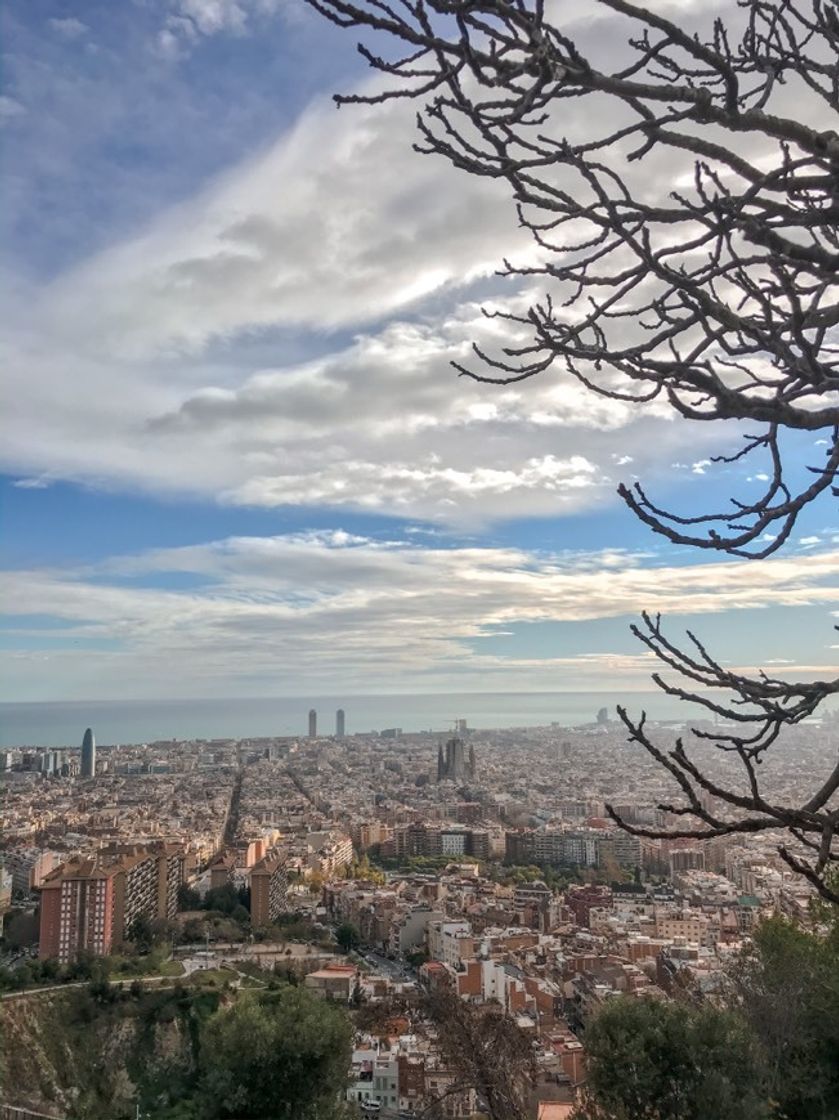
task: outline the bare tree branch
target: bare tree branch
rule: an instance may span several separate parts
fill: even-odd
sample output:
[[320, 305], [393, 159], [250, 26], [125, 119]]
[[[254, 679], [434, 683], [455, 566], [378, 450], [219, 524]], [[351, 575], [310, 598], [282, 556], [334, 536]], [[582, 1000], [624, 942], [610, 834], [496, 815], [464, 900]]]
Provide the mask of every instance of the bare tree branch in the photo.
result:
[[[839, 13], [830, 0], [741, 0], [728, 23], [705, 17], [702, 31], [687, 30], [682, 19], [628, 0], [591, 0], [625, 35], [623, 58], [601, 62], [594, 37], [561, 27], [540, 0], [307, 0], [338, 26], [369, 31], [383, 49], [359, 48], [383, 84], [369, 95], [337, 96], [338, 104], [417, 98], [418, 151], [443, 157], [465, 173], [506, 182], [521, 226], [531, 234], [538, 253], [524, 266], [505, 261], [502, 274], [541, 283], [544, 293], [526, 312], [487, 311], [492, 318], [508, 322], [517, 341], [492, 353], [474, 347], [474, 363], [454, 365], [460, 375], [502, 386], [562, 373], [596, 395], [641, 406], [663, 401], [677, 416], [696, 422], [729, 421], [737, 442], [715, 462], [732, 465], [759, 460], [762, 493], [696, 514], [666, 510], [638, 483], [620, 485], [618, 493], [641, 522], [674, 543], [750, 558], [765, 558], [787, 543], [803, 509], [827, 492], [839, 493]], [[705, 837], [778, 831], [788, 838], [778, 849], [787, 865], [837, 902], [824, 876], [836, 853], [838, 766], [801, 805], [776, 805], [762, 793], [759, 766], [783, 728], [799, 723], [839, 689], [838, 680], [797, 683], [727, 671], [692, 634], [684, 651], [665, 638], [658, 620], [645, 616], [635, 635], [682, 683], [653, 678], [668, 695], [696, 704], [732, 725], [719, 733], [693, 732], [740, 761], [745, 793], [725, 788], [694, 763], [682, 741], [664, 751], [652, 741], [645, 723], [620, 712], [631, 738], [671, 775], [684, 800], [669, 811], [696, 824], [668, 835]], [[790, 452], [790, 434], [811, 445], [806, 468]], [[618, 822], [629, 831], [650, 837], [659, 833]], [[709, 798], [725, 807], [725, 813], [708, 810]]]
[[[752, 679], [721, 666], [694, 635], [688, 634], [694, 653], [683, 652], [662, 633], [660, 617], [643, 614], [644, 628], [633, 626], [633, 632], [660, 661], [697, 687], [688, 689], [669, 683], [656, 673], [653, 679], [664, 692], [697, 705], [734, 726], [735, 730], [691, 730], [694, 739], [707, 742], [740, 760], [746, 792], [733, 791], [711, 777], [691, 758], [681, 737], [669, 751], [658, 746], [649, 734], [644, 713], [636, 721], [620, 706], [617, 711], [633, 742], [642, 747], [674, 780], [683, 798], [678, 804], [661, 804], [657, 807], [673, 816], [691, 818], [692, 824], [686, 827], [646, 828], [627, 823], [609, 804], [607, 814], [627, 832], [649, 838], [691, 838], [701, 840], [736, 834], [780, 833], [788, 837], [776, 849], [789, 868], [808, 879], [826, 899], [839, 903], [839, 895], [830, 881], [830, 866], [839, 860], [839, 806], [835, 797], [839, 786], [839, 760], [817, 790], [800, 805], [778, 804], [762, 792], [758, 769], [765, 751], [775, 743], [784, 727], [795, 725], [814, 713], [825, 697], [839, 693], [839, 680], [790, 683], [763, 675]], [[797, 843], [798, 851], [787, 845], [791, 835]], [[709, 798], [726, 810], [709, 807]]]
[[[313, 7], [340, 26], [368, 29], [409, 52], [390, 61], [362, 46], [369, 65], [392, 79], [380, 93], [337, 97], [339, 103], [384, 101], [396, 96], [421, 98], [418, 150], [443, 156], [466, 173], [507, 180], [522, 224], [546, 253], [546, 262], [519, 270], [508, 263], [504, 273], [541, 276], [548, 287], [544, 300], [513, 320], [531, 330], [531, 343], [491, 354], [475, 349], [480, 368], [457, 365], [462, 375], [503, 385], [562, 370], [602, 397], [665, 401], [682, 416], [696, 421], [733, 420], [765, 425], [733, 458], [762, 453], [770, 465], [764, 494], [699, 517], [681, 517], [656, 505], [641, 485], [621, 485], [619, 494], [645, 523], [674, 542], [761, 558], [782, 547], [803, 507], [834, 484], [839, 470], [839, 286], [839, 136], [835, 130], [839, 98], [836, 8], [819, 0], [746, 0], [736, 38], [716, 19], [704, 37], [690, 35], [672, 18], [624, 0], [596, 0], [627, 27], [626, 57], [618, 69], [600, 69], [576, 41], [548, 19], [541, 0], [407, 0], [391, 6], [376, 0], [309, 0]], [[667, 151], [694, 158], [692, 189], [673, 189], [664, 205], [629, 168]], [[809, 480], [803, 482], [784, 466], [783, 431], [822, 433], [828, 450], [814, 453]], [[800, 84], [817, 97], [824, 119], [802, 120], [791, 108], [791, 89]], [[583, 101], [596, 135], [569, 140], [570, 103]]]

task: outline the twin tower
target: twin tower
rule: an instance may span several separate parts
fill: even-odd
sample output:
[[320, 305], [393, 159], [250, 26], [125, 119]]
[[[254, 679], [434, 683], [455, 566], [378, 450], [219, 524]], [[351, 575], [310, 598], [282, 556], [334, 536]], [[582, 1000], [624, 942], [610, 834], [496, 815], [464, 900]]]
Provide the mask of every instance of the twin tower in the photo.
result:
[[[343, 709], [336, 710], [335, 727], [335, 738], [343, 738], [345, 735], [345, 713]], [[308, 738], [317, 738], [317, 711], [314, 709], [310, 709], [308, 717]]]

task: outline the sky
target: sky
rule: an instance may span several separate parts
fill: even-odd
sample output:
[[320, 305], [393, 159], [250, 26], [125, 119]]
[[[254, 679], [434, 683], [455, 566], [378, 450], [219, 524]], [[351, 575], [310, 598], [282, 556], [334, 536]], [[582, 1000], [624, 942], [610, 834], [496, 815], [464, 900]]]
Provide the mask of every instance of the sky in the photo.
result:
[[[761, 465], [710, 463], [738, 432], [678, 422], [661, 406], [640, 410], [592, 395], [556, 374], [503, 390], [458, 378], [449, 363], [468, 358], [473, 340], [490, 349], [510, 339], [482, 307], [522, 308], [541, 293], [531, 282], [496, 277], [503, 257], [527, 264], [534, 252], [500, 184], [468, 178], [438, 159], [413, 153], [415, 105], [335, 108], [330, 94], [370, 88], [353, 40], [295, 0], [6, 0], [0, 142], [4, 143], [0, 341], [6, 374], [0, 436], [3, 572], [3, 701], [450, 691], [644, 689], [653, 664], [628, 631], [640, 609], [663, 612], [674, 635], [691, 628], [731, 666], [810, 677], [836, 674], [839, 522], [829, 499], [807, 511], [785, 553], [761, 564], [728, 560], [673, 547], [635, 521], [615, 495], [617, 483], [641, 478], [659, 503], [689, 510], [758, 492]], [[588, 34], [582, 6], [566, 5], [566, 18]], [[789, 452], [804, 465], [814, 449], [802, 441]], [[597, 40], [609, 44], [610, 24], [599, 22]]]

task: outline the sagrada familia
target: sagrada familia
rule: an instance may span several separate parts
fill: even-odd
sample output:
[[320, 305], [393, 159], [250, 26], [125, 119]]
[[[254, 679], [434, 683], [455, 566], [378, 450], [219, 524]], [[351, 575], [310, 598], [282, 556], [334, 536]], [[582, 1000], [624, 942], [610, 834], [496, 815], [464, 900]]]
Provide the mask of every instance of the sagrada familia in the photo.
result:
[[442, 743], [438, 747], [437, 776], [437, 781], [447, 780], [462, 781], [468, 779], [474, 779], [476, 774], [476, 766], [474, 746], [470, 744], [467, 757], [465, 742], [458, 738], [452, 738], [445, 743], [445, 755]]

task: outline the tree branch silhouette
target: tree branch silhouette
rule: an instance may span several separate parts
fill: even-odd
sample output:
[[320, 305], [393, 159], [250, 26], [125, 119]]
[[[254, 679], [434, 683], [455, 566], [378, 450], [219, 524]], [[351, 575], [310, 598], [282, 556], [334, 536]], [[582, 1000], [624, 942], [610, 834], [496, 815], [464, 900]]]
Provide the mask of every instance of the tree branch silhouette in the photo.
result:
[[[624, 0], [592, 0], [591, 12], [605, 15], [625, 33], [623, 58], [604, 64], [538, 0], [307, 0], [334, 25], [370, 32], [380, 50], [361, 44], [361, 54], [382, 79], [371, 93], [336, 96], [338, 104], [374, 104], [405, 97], [418, 99], [416, 151], [441, 156], [468, 174], [506, 182], [521, 226], [532, 235], [536, 253], [527, 266], [505, 261], [501, 274], [541, 284], [545, 293], [525, 311], [489, 310], [485, 314], [508, 323], [516, 341], [492, 353], [475, 346], [473, 363], [453, 363], [460, 376], [504, 386], [555, 373], [571, 376], [596, 395], [645, 407], [655, 403], [694, 423], [727, 422], [735, 441], [716, 463], [760, 463], [761, 493], [696, 513], [667, 510], [638, 482], [620, 484], [618, 494], [642, 523], [672, 542], [737, 557], [764, 559], [786, 544], [803, 509], [822, 495], [839, 492], [839, 11], [829, 0], [740, 0], [727, 24], [713, 17], [695, 34], [660, 11]], [[684, 688], [655, 681], [668, 694], [702, 705], [738, 728], [707, 739], [741, 759], [748, 794], [723, 789], [691, 761], [683, 741], [667, 752], [654, 745], [645, 721], [620, 714], [632, 738], [671, 774], [685, 800], [670, 811], [693, 818], [697, 828], [667, 833], [624, 827], [642, 835], [712, 836], [783, 829], [779, 851], [788, 866], [838, 902], [823, 876], [836, 857], [838, 767], [803, 805], [775, 806], [760, 793], [760, 761], [784, 728], [812, 715], [824, 697], [839, 692], [839, 680], [799, 684], [763, 676], [753, 679], [725, 670], [694, 637], [684, 652], [665, 639], [658, 621], [647, 616], [635, 633], [662, 663], [682, 675]], [[810, 461], [803, 470], [790, 453], [791, 436], [810, 441]], [[730, 811], [718, 816], [703, 806], [702, 793], [718, 798]], [[704, 692], [733, 694], [731, 702], [709, 701]]]

